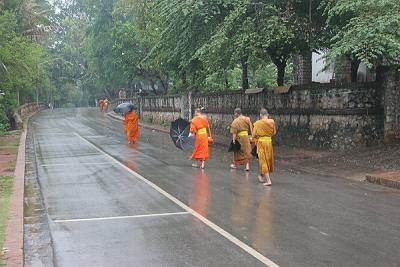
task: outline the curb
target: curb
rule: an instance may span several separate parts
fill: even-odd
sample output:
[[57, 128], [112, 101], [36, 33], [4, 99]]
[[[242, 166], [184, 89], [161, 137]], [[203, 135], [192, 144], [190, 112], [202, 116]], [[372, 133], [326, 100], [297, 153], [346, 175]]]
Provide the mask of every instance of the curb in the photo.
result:
[[24, 194], [25, 162], [25, 151], [27, 131], [27, 124], [29, 117], [24, 123], [24, 129], [21, 135], [20, 140], [15, 170], [14, 175], [15, 179], [13, 187], [13, 192], [11, 198], [11, 203], [9, 217], [6, 232], [6, 237], [4, 245], [5, 255], [5, 266], [9, 267], [24, 266], [24, 253], [23, 249], [24, 229]]
[[366, 181], [376, 184], [397, 189], [400, 189], [400, 172], [385, 172], [387, 173], [377, 174], [371, 174], [366, 176]]

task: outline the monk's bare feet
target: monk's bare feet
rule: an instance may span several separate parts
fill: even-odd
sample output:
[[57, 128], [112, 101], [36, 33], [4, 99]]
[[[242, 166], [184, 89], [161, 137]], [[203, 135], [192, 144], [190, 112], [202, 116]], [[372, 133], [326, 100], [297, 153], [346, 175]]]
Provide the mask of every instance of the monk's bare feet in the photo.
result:
[[199, 168], [204, 169], [205, 167], [205, 161], [202, 161], [201, 163], [201, 167]]
[[263, 177], [264, 176], [258, 175], [258, 179], [259, 183], [264, 183], [262, 184], [266, 183], [266, 182]]
[[251, 164], [247, 163], [245, 169], [245, 171], [250, 171], [250, 165]]
[[199, 166], [197, 163], [193, 163], [191, 166], [195, 168], [198, 168]]
[[232, 169], [237, 169], [237, 166], [235, 164], [231, 164], [230, 167]]
[[266, 182], [263, 184], [266, 186], [271, 186], [272, 184], [272, 180], [270, 178], [269, 174], [265, 174], [267, 175], [264, 175], [264, 178]]

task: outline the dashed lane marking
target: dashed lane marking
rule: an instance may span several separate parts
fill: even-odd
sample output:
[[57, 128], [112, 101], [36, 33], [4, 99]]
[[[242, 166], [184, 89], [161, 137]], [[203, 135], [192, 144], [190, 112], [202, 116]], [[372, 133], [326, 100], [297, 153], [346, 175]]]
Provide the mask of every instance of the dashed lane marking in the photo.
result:
[[98, 151], [106, 156], [111, 160], [119, 165], [138, 179], [144, 182], [182, 208], [204, 223], [212, 229], [217, 232], [230, 241], [257, 259], [261, 262], [270, 267], [280, 267], [278, 265], [251, 247], [241, 241], [237, 238], [220, 227], [197, 212], [155, 184], [136, 172], [132, 170], [113, 157], [109, 154], [102, 150], [79, 134], [75, 132], [74, 134], [86, 142], [93, 147]]
[[159, 217], [166, 216], [181, 215], [190, 214], [190, 213], [186, 211], [184, 212], [165, 213], [153, 214], [134, 215], [128, 216], [122, 216], [106, 217], [90, 218], [74, 219], [54, 220], [55, 223], [59, 223], [76, 222], [97, 221], [113, 220], [126, 219], [142, 218], [151, 217]]
[[38, 165], [41, 167], [61, 166], [65, 166], [78, 165], [76, 164], [83, 165], [112, 165], [116, 163], [106, 162], [100, 162], [88, 163], [82, 162], [84, 163], [79, 162], [75, 162], [73, 163], [66, 163], [44, 164]]

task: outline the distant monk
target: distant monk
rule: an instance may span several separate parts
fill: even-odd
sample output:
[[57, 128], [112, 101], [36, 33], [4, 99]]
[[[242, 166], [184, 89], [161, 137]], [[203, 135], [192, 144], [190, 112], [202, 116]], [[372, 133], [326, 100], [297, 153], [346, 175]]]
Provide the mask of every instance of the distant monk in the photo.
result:
[[263, 108], [260, 112], [260, 119], [254, 125], [253, 134], [253, 138], [257, 139], [257, 152], [259, 160], [259, 177], [258, 175], [259, 182], [263, 183], [266, 187], [272, 185], [272, 182], [270, 178], [270, 173], [274, 172], [274, 156], [272, 142], [272, 138], [276, 133], [276, 128], [275, 121], [269, 118], [269, 115], [267, 110]]
[[109, 104], [110, 104], [108, 99], [106, 97], [103, 102], [103, 111], [107, 112], [108, 110], [108, 108]]
[[99, 102], [99, 106], [101, 113], [103, 110], [104, 104], [104, 100], [102, 99], [101, 98]]
[[231, 169], [236, 169], [238, 165], [245, 165], [245, 170], [249, 172], [250, 166], [250, 160], [252, 157], [251, 152], [252, 148], [251, 147], [250, 138], [249, 134], [252, 135], [253, 126], [249, 117], [244, 116], [240, 108], [236, 108], [234, 111], [234, 116], [235, 118], [231, 125], [230, 131], [232, 135], [232, 142], [240, 142], [240, 151], [234, 152], [234, 159], [231, 165]]
[[[195, 111], [195, 116], [191, 122], [190, 132], [195, 135], [195, 146], [191, 158], [196, 160], [200, 162], [200, 168], [204, 169], [205, 165], [205, 160], [209, 159], [209, 149], [208, 136], [210, 131], [209, 128], [209, 123], [207, 117], [201, 113], [201, 109], [197, 108]], [[198, 163], [193, 163], [191, 167], [199, 167]]]
[[128, 141], [129, 144], [134, 143], [139, 139], [140, 135], [139, 122], [139, 118], [136, 112], [135, 111], [131, 111], [124, 114], [125, 118], [124, 121], [125, 129]]

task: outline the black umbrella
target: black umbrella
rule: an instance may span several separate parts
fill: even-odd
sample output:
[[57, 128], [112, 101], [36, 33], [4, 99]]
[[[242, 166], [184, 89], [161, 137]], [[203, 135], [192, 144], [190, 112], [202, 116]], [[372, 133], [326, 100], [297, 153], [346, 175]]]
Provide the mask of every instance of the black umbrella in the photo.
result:
[[238, 143], [240, 142], [236, 140], [236, 142], [232, 142], [234, 141], [232, 140], [229, 146], [228, 151], [229, 152], [236, 152], [240, 151], [241, 147], [240, 143]]
[[194, 145], [194, 138], [193, 136], [189, 137], [190, 126], [190, 122], [181, 118], [180, 118], [176, 120], [172, 122], [171, 121], [170, 135], [176, 147], [185, 151], [193, 149]]
[[127, 102], [126, 102], [119, 104], [115, 109], [114, 107], [114, 112], [123, 114], [137, 109], [137, 108], [133, 103]]

